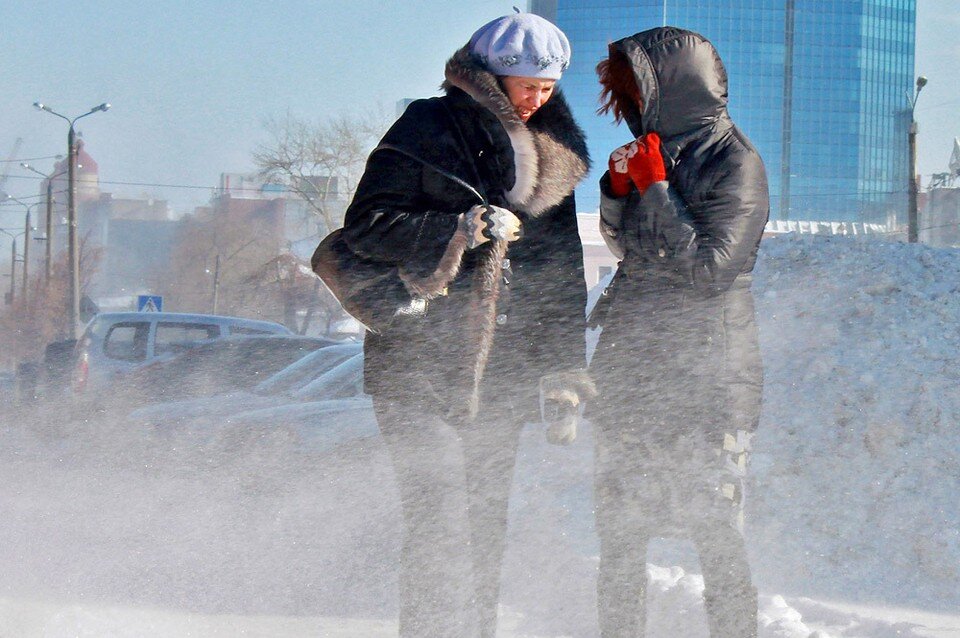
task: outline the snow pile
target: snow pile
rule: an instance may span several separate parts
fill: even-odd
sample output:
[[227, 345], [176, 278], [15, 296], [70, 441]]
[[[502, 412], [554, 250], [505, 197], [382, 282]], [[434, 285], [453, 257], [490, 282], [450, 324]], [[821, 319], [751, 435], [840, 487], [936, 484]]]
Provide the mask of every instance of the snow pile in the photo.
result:
[[[788, 600], [779, 595], [760, 595], [759, 638], [830, 638], [853, 637], [886, 638], [919, 638], [926, 635], [915, 624], [907, 622], [894, 622], [864, 617], [853, 611], [835, 609], [808, 599]], [[709, 638], [702, 601], [704, 583], [702, 577], [677, 567], [666, 568], [648, 565], [648, 610], [647, 638]]]
[[765, 371], [764, 408], [761, 427], [755, 439], [749, 537], [754, 547], [755, 573], [762, 589], [850, 599], [893, 601], [955, 611], [960, 603], [960, 430], [956, 426], [960, 412], [960, 252], [915, 245], [837, 238], [789, 236], [763, 242], [754, 285]]

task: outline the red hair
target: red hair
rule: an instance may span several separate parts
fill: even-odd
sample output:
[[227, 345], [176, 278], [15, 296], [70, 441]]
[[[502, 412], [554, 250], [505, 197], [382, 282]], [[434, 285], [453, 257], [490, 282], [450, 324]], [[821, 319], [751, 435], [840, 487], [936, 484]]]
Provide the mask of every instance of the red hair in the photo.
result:
[[599, 99], [600, 105], [596, 113], [603, 115], [612, 112], [617, 123], [621, 122], [627, 110], [633, 108], [639, 110], [642, 106], [642, 101], [633, 72], [633, 68], [626, 56], [621, 52], [611, 48], [606, 59], [601, 60], [595, 68], [602, 88]]

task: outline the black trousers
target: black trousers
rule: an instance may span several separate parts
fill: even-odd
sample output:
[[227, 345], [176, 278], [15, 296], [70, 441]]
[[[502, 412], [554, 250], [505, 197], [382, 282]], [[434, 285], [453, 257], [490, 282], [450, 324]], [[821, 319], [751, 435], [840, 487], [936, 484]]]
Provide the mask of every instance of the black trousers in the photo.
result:
[[642, 293], [643, 281], [617, 292], [590, 368], [601, 394], [588, 408], [596, 437], [595, 483], [597, 526], [601, 542], [598, 599], [602, 638], [644, 636], [645, 619], [646, 551], [652, 537], [676, 537], [692, 539], [698, 551], [705, 584], [705, 603], [712, 638], [756, 637], [757, 601], [740, 526], [744, 502], [743, 491], [750, 431], [756, 428], [760, 413], [762, 374], [748, 283], [720, 297], [700, 298], [680, 291], [652, 294]]
[[476, 423], [456, 427], [428, 408], [409, 402], [374, 398], [374, 405], [379, 426], [390, 453], [400, 494], [404, 524], [400, 571], [400, 636], [404, 638], [494, 638], [496, 631], [502, 560], [506, 543], [508, 503], [522, 423], [509, 416], [508, 410], [498, 414], [486, 410]]
[[744, 502], [744, 482], [750, 435], [740, 431], [715, 439], [698, 431], [654, 435], [602, 419], [604, 410], [600, 410], [595, 425], [595, 492], [597, 528], [601, 543], [598, 583], [598, 611], [602, 638], [636, 638], [645, 635], [646, 555], [649, 540], [654, 537], [688, 538], [696, 545], [705, 585], [704, 597], [711, 638], [755, 638], [757, 630], [757, 597], [740, 528]]

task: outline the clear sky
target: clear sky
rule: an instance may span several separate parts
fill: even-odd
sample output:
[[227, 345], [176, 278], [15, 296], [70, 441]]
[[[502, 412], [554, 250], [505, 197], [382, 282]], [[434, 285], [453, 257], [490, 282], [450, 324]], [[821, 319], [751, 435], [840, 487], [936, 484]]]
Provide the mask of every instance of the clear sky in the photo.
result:
[[[5, 3], [0, 19], [0, 157], [5, 160], [18, 137], [23, 138], [19, 158], [45, 157], [66, 151], [66, 123], [31, 106], [37, 99], [67, 115], [77, 115], [106, 100], [113, 109], [90, 116], [79, 124], [90, 153], [99, 163], [101, 181], [201, 186], [197, 189], [103, 183], [102, 189], [119, 195], [167, 198], [180, 213], [206, 201], [221, 172], [252, 171], [251, 152], [264, 137], [263, 119], [285, 113], [316, 119], [347, 112], [392, 111], [398, 98], [436, 95], [445, 61], [484, 22], [526, 5], [525, 0], [380, 0], [232, 2], [210, 0], [131, 2], [124, 0], [96, 0], [66, 3], [58, 0]], [[960, 136], [960, 6], [957, 0], [918, 0], [917, 71], [930, 78], [918, 104], [920, 172], [924, 174], [946, 171], [954, 136]], [[36, 195], [38, 186], [20, 166], [0, 164], [0, 173], [10, 167], [5, 190], [17, 197]], [[4, 205], [0, 225], [12, 226], [11, 209]], [[52, 159], [33, 162], [41, 171], [51, 170]], [[624, 33], [654, 25], [624, 25]]]

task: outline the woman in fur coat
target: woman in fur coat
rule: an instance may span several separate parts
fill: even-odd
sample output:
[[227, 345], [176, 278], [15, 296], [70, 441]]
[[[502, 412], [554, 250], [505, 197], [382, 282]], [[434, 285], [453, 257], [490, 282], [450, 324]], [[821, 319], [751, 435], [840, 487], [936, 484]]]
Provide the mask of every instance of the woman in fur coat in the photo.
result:
[[698, 549], [705, 585], [704, 593], [711, 638], [745, 638], [756, 636], [757, 602], [741, 532], [744, 480], [750, 435], [759, 422], [762, 375], [750, 282], [769, 208], [766, 175], [761, 157], [727, 113], [727, 76], [714, 46], [699, 34], [663, 26], [609, 44], [609, 57], [598, 66], [605, 108], [626, 121], [635, 140], [613, 151], [601, 185], [601, 231], [621, 263], [596, 319], [604, 329], [590, 368], [601, 395], [591, 412], [596, 434], [596, 510], [601, 553], [598, 593], [602, 637], [643, 636], [647, 543], [652, 536], [691, 538]]
[[540, 419], [541, 406], [547, 415], [548, 435], [560, 443], [572, 438], [578, 404], [593, 390], [585, 376], [584, 311], [586, 295], [573, 189], [589, 168], [584, 136], [555, 84], [571, 58], [568, 40], [553, 24], [530, 13], [502, 17], [482, 27], [446, 64], [444, 96], [412, 102], [371, 155], [346, 216], [342, 236], [351, 250], [364, 258], [397, 266], [410, 300], [384, 329], [366, 336], [365, 390], [373, 396], [379, 427], [391, 453], [401, 497], [404, 523], [400, 585], [401, 636], [494, 636], [509, 493], [520, 431], [524, 423]]

